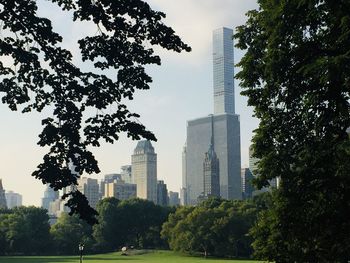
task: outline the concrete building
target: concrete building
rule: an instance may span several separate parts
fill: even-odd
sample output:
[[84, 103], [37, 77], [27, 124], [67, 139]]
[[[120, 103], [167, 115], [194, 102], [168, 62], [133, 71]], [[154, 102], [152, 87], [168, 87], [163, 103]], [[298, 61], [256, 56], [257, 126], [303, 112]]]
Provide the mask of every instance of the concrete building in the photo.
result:
[[132, 156], [132, 175], [133, 181], [137, 186], [137, 197], [140, 198], [149, 200], [155, 203], [157, 202], [157, 156], [152, 145], [150, 141], [144, 140], [139, 141], [136, 147]]
[[60, 192], [56, 191], [48, 185], [46, 185], [46, 188], [44, 192], [44, 196], [41, 201], [41, 207], [49, 211], [50, 205], [50, 203], [56, 201], [58, 198], [59, 200], [59, 193]]
[[168, 199], [168, 193], [167, 186], [164, 182], [163, 180], [158, 180], [157, 185], [157, 204], [163, 206], [167, 206], [169, 202]]
[[132, 166], [130, 165], [123, 165], [125, 166], [121, 166], [121, 179], [126, 183], [133, 183], [132, 180]]
[[9, 191], [5, 193], [6, 200], [7, 206], [9, 209], [13, 209], [11, 208], [22, 206], [22, 195], [19, 194], [12, 191]]
[[95, 179], [84, 177], [82, 177], [78, 179], [78, 181], [77, 190], [84, 194], [88, 200], [91, 207], [96, 208], [96, 206], [98, 202], [100, 199], [99, 189], [99, 185], [97, 179]]
[[114, 182], [106, 183], [105, 186], [105, 193], [104, 198], [113, 197], [119, 200], [125, 200], [133, 198], [137, 197], [136, 196], [136, 184], [125, 183], [123, 180], [115, 180]]
[[220, 182], [220, 197], [227, 199], [242, 199], [240, 170], [241, 164], [240, 141], [240, 123], [239, 116], [235, 114], [234, 108], [233, 55], [233, 29], [221, 28], [213, 31], [213, 79], [214, 101], [214, 115], [211, 115], [193, 120], [187, 121], [187, 136], [186, 147], [184, 152], [185, 158], [183, 161], [183, 183], [182, 190], [187, 189], [184, 194], [187, 198], [185, 202], [192, 205], [198, 203], [198, 197], [203, 196], [204, 191], [203, 156], [208, 151], [208, 146], [213, 140], [214, 150], [219, 160]]
[[180, 205], [179, 193], [177, 192], [175, 192], [169, 191], [169, 205], [172, 206], [176, 206]]
[[114, 182], [116, 179], [117, 181], [122, 180], [121, 178], [121, 174], [118, 174], [114, 173], [112, 174], [107, 174], [105, 175], [103, 180], [100, 181], [99, 186], [99, 199], [102, 199], [105, 195], [105, 184]]
[[217, 158], [216, 151], [215, 153], [213, 142], [211, 142], [208, 152], [205, 153], [205, 158], [203, 164], [203, 182], [204, 192], [203, 190], [204, 197], [209, 197], [214, 196], [219, 197], [220, 195], [220, 180], [219, 159]]
[[5, 190], [3, 189], [2, 180], [1, 178], [0, 181], [0, 208], [7, 208], [7, 204], [5, 194]]

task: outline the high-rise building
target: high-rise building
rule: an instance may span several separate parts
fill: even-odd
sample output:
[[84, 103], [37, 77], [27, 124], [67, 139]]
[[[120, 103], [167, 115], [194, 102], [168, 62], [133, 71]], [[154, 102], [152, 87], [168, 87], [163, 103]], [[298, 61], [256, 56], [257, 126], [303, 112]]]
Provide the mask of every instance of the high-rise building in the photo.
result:
[[44, 196], [41, 201], [41, 207], [49, 211], [50, 206], [50, 202], [53, 202], [59, 199], [59, 193], [60, 192], [56, 191], [48, 185], [46, 185], [46, 188], [44, 192]]
[[180, 205], [179, 193], [177, 192], [169, 191], [169, 205], [172, 206], [176, 206]]
[[105, 184], [105, 193], [104, 198], [113, 197], [119, 200], [125, 200], [136, 197], [136, 184], [125, 183], [123, 180], [115, 180], [114, 182], [110, 182]]
[[163, 180], [158, 180], [157, 185], [157, 204], [163, 206], [169, 205], [168, 204], [168, 193], [167, 186], [164, 182]]
[[118, 181], [123, 179], [121, 179], [121, 174], [118, 174], [114, 173], [112, 174], [107, 174], [105, 175], [103, 180], [100, 181], [99, 188], [99, 195], [101, 200], [105, 195], [105, 184], [112, 183], [116, 180]]
[[22, 195], [19, 194], [12, 191], [9, 191], [5, 193], [6, 200], [7, 206], [9, 209], [13, 209], [11, 208], [22, 206]]
[[77, 190], [84, 194], [89, 202], [90, 206], [94, 208], [96, 208], [96, 206], [100, 198], [99, 189], [99, 185], [97, 179], [95, 179], [84, 177], [82, 177], [78, 179], [78, 181]]
[[3, 189], [2, 180], [1, 178], [0, 181], [0, 208], [7, 208], [7, 206], [5, 194], [5, 190]]
[[249, 168], [245, 168], [241, 169], [242, 187], [242, 198], [244, 199], [248, 199], [252, 197], [252, 192], [253, 194], [254, 188], [252, 182], [252, 181], [254, 177]]
[[193, 120], [187, 122], [187, 136], [185, 156], [185, 170], [183, 173], [185, 185], [181, 188], [186, 189], [187, 204], [196, 204], [198, 201], [198, 197], [202, 197], [204, 193], [203, 155], [207, 152], [209, 144], [213, 136], [214, 149], [219, 160], [220, 182], [220, 197], [227, 199], [242, 199], [241, 186], [241, 180], [240, 125], [239, 115], [236, 115], [234, 109], [234, 85], [233, 62], [233, 29], [221, 28], [213, 31], [213, 68], [214, 114]]
[[131, 165], [123, 165], [125, 166], [121, 166], [121, 179], [126, 183], [133, 183], [132, 180], [132, 172]]
[[213, 31], [213, 75], [214, 97], [214, 114], [224, 114], [226, 113], [231, 114], [235, 114], [234, 93], [234, 63], [233, 40], [233, 30], [228, 28], [220, 28]]
[[149, 200], [155, 203], [157, 202], [157, 156], [152, 145], [150, 141], [144, 140], [139, 141], [136, 147], [132, 156], [132, 175], [133, 181], [137, 186], [137, 197], [140, 198]]
[[218, 159], [215, 151], [214, 148], [213, 142], [211, 142], [208, 152], [205, 153], [205, 158], [203, 163], [204, 191], [203, 190], [204, 197], [208, 197], [213, 196], [219, 197], [220, 195], [220, 180], [219, 159]]
[[186, 190], [187, 184], [187, 175], [186, 170], [187, 172], [187, 166], [186, 161], [187, 157], [186, 156], [187, 148], [186, 143], [184, 147], [183, 146], [182, 159], [182, 186], [180, 190], [181, 194], [181, 203], [182, 205], [186, 205], [190, 203], [188, 202], [187, 198], [187, 188]]

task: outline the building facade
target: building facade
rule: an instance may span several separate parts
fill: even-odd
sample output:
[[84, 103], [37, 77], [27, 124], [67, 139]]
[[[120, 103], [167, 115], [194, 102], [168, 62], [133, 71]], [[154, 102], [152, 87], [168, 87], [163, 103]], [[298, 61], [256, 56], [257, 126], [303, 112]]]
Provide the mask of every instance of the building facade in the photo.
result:
[[213, 36], [212, 40], [213, 46], [213, 76], [214, 98], [214, 114], [225, 114], [223, 113], [231, 114], [235, 114], [234, 89], [234, 69], [233, 30], [228, 28], [220, 28], [213, 31]]
[[203, 186], [204, 190], [203, 193], [205, 197], [209, 197], [214, 196], [219, 197], [220, 195], [220, 179], [219, 160], [217, 157], [216, 152], [215, 152], [213, 143], [211, 143], [208, 152], [205, 153], [205, 158], [203, 164]]
[[163, 206], [167, 206], [169, 202], [168, 199], [168, 193], [167, 186], [164, 182], [163, 180], [158, 180], [157, 183], [157, 204]]
[[140, 198], [150, 200], [157, 204], [157, 156], [152, 145], [150, 141], [144, 140], [139, 141], [136, 147], [132, 156], [132, 178], [137, 187], [137, 197]]
[[176, 206], [180, 205], [180, 201], [179, 194], [178, 192], [169, 191], [169, 205], [172, 206]]
[[125, 200], [133, 198], [137, 197], [136, 196], [136, 184], [125, 183], [123, 180], [115, 180], [114, 182], [106, 183], [105, 186], [105, 193], [104, 198], [113, 197], [119, 200]]
[[130, 165], [123, 165], [125, 166], [121, 166], [121, 179], [126, 183], [133, 183], [132, 180], [132, 166]]
[[9, 209], [13, 209], [11, 208], [22, 206], [22, 195], [19, 194], [12, 191], [9, 191], [5, 193], [6, 200], [7, 206]]
[[100, 200], [99, 185], [97, 179], [95, 179], [84, 177], [82, 177], [78, 179], [78, 184], [76, 188], [79, 191], [85, 195], [91, 207], [96, 208], [96, 206], [99, 200]]
[[3, 188], [2, 181], [2, 179], [0, 179], [0, 208], [7, 208], [7, 204], [6, 200], [5, 191]]
[[44, 192], [44, 196], [41, 201], [41, 207], [49, 211], [50, 207], [50, 203], [56, 201], [58, 198], [59, 200], [59, 193], [60, 192], [56, 191], [48, 185], [46, 185], [46, 188]]
[[254, 189], [252, 182], [252, 181], [254, 177], [249, 168], [244, 168], [241, 170], [242, 186], [242, 198], [244, 199], [248, 199], [252, 198], [252, 196]]
[[183, 194], [186, 198], [185, 203], [193, 205], [198, 203], [198, 197], [203, 197], [204, 193], [203, 155], [207, 152], [209, 143], [213, 140], [214, 150], [219, 160], [220, 182], [220, 197], [227, 199], [242, 199], [241, 183], [240, 121], [239, 115], [236, 115], [234, 109], [234, 90], [233, 57], [233, 29], [221, 28], [213, 31], [213, 82], [214, 104], [214, 115], [211, 115], [193, 120], [187, 121], [187, 133], [186, 148], [184, 152], [185, 158], [183, 161], [183, 184], [182, 189], [187, 192]]

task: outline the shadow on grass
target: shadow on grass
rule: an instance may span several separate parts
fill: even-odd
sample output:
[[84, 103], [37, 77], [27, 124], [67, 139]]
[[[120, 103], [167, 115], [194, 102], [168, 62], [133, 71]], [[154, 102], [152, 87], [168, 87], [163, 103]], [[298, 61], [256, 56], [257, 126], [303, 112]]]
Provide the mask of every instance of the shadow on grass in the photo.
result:
[[[59, 263], [63, 262], [72, 263], [79, 262], [79, 257], [68, 256], [64, 257], [57, 256], [57, 257], [51, 256], [53, 257], [36, 257], [18, 256], [15, 256], [11, 257], [0, 257], [0, 263]], [[98, 255], [96, 256], [87, 256], [83, 258], [83, 262], [87, 262], [92, 261], [97, 262], [118, 261], [122, 261], [135, 260], [137, 259], [126, 256], [124, 257], [117, 256], [113, 256], [103, 257]]]

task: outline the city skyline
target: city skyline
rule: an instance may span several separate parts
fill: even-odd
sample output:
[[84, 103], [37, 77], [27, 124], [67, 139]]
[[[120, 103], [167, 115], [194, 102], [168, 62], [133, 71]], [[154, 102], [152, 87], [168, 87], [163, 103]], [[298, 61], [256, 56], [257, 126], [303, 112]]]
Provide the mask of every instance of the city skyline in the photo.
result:
[[[138, 91], [133, 102], [127, 103], [133, 111], [141, 114], [139, 120], [155, 133], [158, 139], [157, 143], [152, 142], [158, 153], [158, 179], [163, 180], [167, 183], [169, 190], [178, 192], [181, 186], [181, 154], [186, 135], [185, 129], [187, 120], [206, 115], [213, 111], [212, 92], [212, 68], [211, 35], [213, 29], [224, 26], [233, 27], [243, 24], [245, 20], [244, 13], [251, 9], [256, 7], [256, 1], [247, 1], [243, 3], [236, 3], [224, 0], [218, 4], [215, 0], [199, 2], [190, 0], [173, 2], [169, 1], [152, 0], [148, 1], [153, 8], [165, 12], [167, 16], [165, 23], [170, 26], [192, 47], [193, 51], [187, 54], [180, 54], [163, 51], [158, 52], [162, 59], [162, 67], [147, 67], [148, 72], [154, 80], [149, 91]], [[0, 157], [4, 165], [3, 172], [0, 176], [3, 180], [4, 189], [14, 191], [23, 195], [23, 205], [29, 205], [33, 204], [39, 206], [45, 187], [42, 183], [30, 176], [40, 162], [45, 151], [36, 144], [41, 127], [41, 119], [46, 116], [47, 112], [41, 114], [33, 113], [24, 115], [18, 112], [11, 112], [6, 106], [0, 104], [0, 121], [4, 124], [0, 141], [2, 148]], [[103, 144], [100, 148], [92, 149], [99, 162], [101, 173], [91, 177], [101, 180], [104, 174], [119, 172], [120, 166], [131, 164], [131, 154], [136, 142], [128, 139], [123, 134], [120, 141], [112, 145]], [[40, 14], [53, 18], [53, 28], [64, 36], [74, 36], [63, 46], [73, 49], [73, 53], [77, 51], [76, 40], [84, 33], [95, 34], [95, 28], [86, 28], [82, 29], [84, 25], [74, 25], [65, 22], [66, 18], [51, 4], [45, 2], [39, 6]], [[248, 149], [253, 129], [257, 127], [257, 120], [251, 118], [252, 112], [246, 105], [246, 99], [239, 96], [240, 88], [236, 84], [236, 113], [241, 116], [242, 167], [247, 166], [248, 162]], [[242, 54], [236, 51], [235, 63], [237, 63]], [[170, 172], [168, 166], [174, 167]], [[181, 17], [177, 16], [181, 11]], [[65, 24], [64, 28], [59, 24]]]

